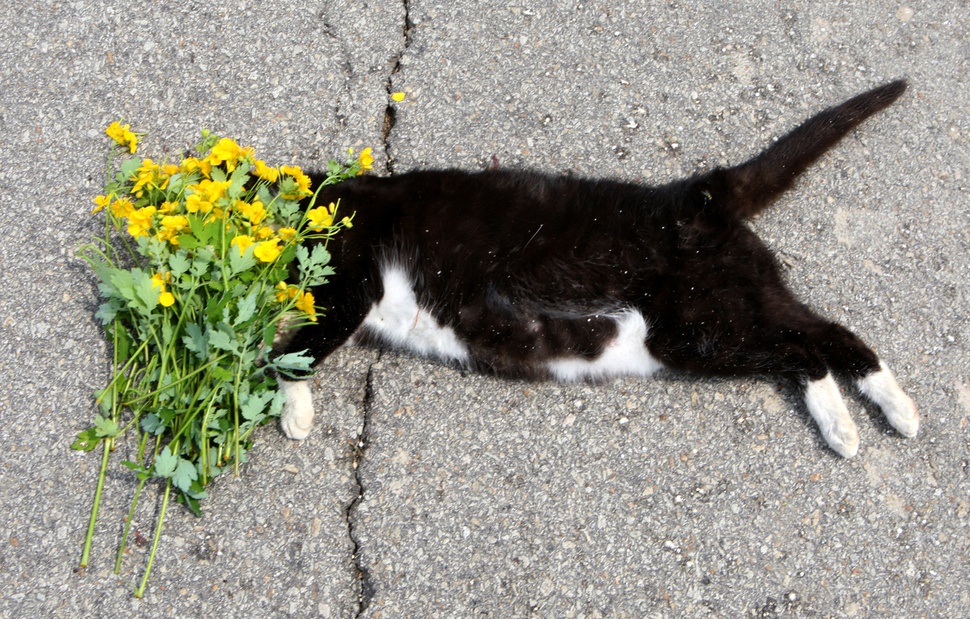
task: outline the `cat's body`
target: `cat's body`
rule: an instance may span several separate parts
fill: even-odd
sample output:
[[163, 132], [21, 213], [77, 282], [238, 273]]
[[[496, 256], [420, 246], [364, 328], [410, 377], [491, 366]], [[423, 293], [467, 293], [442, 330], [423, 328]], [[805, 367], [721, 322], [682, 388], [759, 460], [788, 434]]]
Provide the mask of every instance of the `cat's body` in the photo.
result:
[[[617, 181], [558, 177], [520, 171], [419, 171], [388, 178], [365, 176], [323, 189], [317, 203], [338, 202], [342, 213], [354, 213], [354, 225], [329, 244], [337, 274], [313, 293], [327, 316], [296, 333], [283, 352], [307, 349], [320, 361], [348, 340], [388, 344], [475, 370], [531, 379], [593, 380], [625, 375], [648, 376], [663, 367], [726, 376], [769, 374], [788, 376], [801, 384], [808, 409], [832, 449], [848, 458], [857, 452], [859, 439], [830, 371], [850, 376], [902, 435], [915, 436], [919, 426], [915, 407], [877, 356], [847, 329], [812, 312], [787, 290], [773, 255], [744, 222], [790, 186], [798, 174], [856, 125], [900, 96], [906, 83], [895, 81], [814, 116], [749, 162], [655, 188]], [[314, 415], [307, 384], [299, 381], [282, 381], [287, 398], [281, 425], [290, 438], [304, 438]]]

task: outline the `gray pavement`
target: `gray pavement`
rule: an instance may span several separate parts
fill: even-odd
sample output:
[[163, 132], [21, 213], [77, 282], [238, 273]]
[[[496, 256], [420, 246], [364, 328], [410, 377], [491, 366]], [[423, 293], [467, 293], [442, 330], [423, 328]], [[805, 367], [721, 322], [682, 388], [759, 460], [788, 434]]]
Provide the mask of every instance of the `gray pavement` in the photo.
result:
[[[441, 1], [171, 3], [31, 1], [0, 7], [0, 274], [0, 617], [953, 617], [970, 615], [970, 333], [967, 308], [970, 267], [968, 3], [613, 2], [503, 3]], [[924, 415], [920, 437], [905, 441], [857, 397], [848, 398], [864, 441], [858, 457], [846, 462], [827, 450], [793, 394], [769, 382], [702, 380], [668, 373], [652, 381], [621, 380], [603, 386], [530, 384], [469, 375], [394, 352], [345, 350], [325, 364], [316, 380], [317, 428], [302, 445], [285, 440], [275, 426], [262, 429], [242, 477], [218, 480], [201, 519], [173, 508], [145, 599], [130, 595], [148, 554], [136, 543], [116, 577], [112, 558], [135, 483], [116, 466], [109, 479], [91, 566], [76, 573], [99, 457], [68, 450], [74, 436], [94, 415], [91, 392], [107, 378], [107, 348], [93, 317], [96, 300], [92, 277], [74, 253], [97, 230], [90, 203], [102, 183], [105, 155], [104, 125], [121, 116], [148, 134], [144, 154], [177, 154], [204, 126], [254, 145], [266, 159], [311, 167], [348, 147], [374, 146], [378, 170], [449, 166], [477, 169], [490, 163], [657, 182], [749, 156], [814, 111], [900, 75], [912, 80], [906, 97], [852, 135], [753, 225], [780, 254], [794, 287], [808, 303], [859, 332], [890, 363]], [[136, 516], [136, 528], [147, 538], [159, 502], [153, 493]], [[388, 93], [407, 92], [387, 123]], [[363, 459], [353, 456], [363, 433]], [[122, 443], [117, 462], [134, 448]]]

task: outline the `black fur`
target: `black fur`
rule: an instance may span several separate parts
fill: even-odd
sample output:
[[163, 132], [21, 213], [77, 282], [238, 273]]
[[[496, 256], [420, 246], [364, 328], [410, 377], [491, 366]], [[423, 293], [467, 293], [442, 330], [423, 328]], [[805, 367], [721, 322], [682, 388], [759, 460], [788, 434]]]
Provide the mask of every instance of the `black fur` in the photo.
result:
[[317, 203], [339, 202], [341, 214], [355, 213], [353, 225], [329, 244], [337, 275], [313, 293], [326, 314], [316, 325], [302, 329], [282, 352], [308, 349], [320, 361], [356, 333], [369, 309], [382, 295], [380, 267], [388, 261], [404, 265], [412, 277], [419, 305], [431, 312], [440, 324], [451, 327], [470, 350], [472, 369], [518, 377], [544, 379], [548, 360], [568, 356], [596, 359], [616, 332], [616, 322], [605, 315], [629, 307], [640, 311], [648, 323], [647, 349], [667, 367], [714, 375], [782, 374], [803, 382], [822, 378], [831, 369], [859, 379], [879, 369], [879, 358], [854, 333], [806, 308], [786, 287], [774, 256], [744, 222], [791, 186], [798, 175], [856, 125], [896, 100], [907, 86], [898, 80], [817, 114], [748, 162], [654, 188], [619, 181], [550, 176], [530, 171], [416, 171], [388, 178], [364, 176], [322, 190]]

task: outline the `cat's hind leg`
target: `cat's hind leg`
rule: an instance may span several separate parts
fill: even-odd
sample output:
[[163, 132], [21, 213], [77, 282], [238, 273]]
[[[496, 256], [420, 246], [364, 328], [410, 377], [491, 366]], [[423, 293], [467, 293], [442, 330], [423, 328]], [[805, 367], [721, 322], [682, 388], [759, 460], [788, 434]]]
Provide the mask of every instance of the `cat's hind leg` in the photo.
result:
[[913, 437], [917, 435], [919, 427], [919, 417], [914, 403], [901, 389], [891, 371], [861, 339], [844, 327], [836, 323], [828, 323], [813, 331], [813, 337], [827, 364], [835, 370], [847, 374], [853, 378], [860, 392], [878, 406], [889, 423], [904, 437]]
[[880, 368], [855, 381], [862, 394], [879, 406], [887, 420], [900, 434], [906, 437], [915, 437], [918, 433], [920, 420], [915, 404], [901, 389], [891, 371], [884, 363], [880, 362]]
[[807, 381], [804, 386], [804, 401], [811, 416], [815, 421], [826, 443], [839, 455], [846, 458], [854, 457], [858, 451], [860, 440], [857, 427], [847, 409], [835, 380], [828, 372], [823, 378]]

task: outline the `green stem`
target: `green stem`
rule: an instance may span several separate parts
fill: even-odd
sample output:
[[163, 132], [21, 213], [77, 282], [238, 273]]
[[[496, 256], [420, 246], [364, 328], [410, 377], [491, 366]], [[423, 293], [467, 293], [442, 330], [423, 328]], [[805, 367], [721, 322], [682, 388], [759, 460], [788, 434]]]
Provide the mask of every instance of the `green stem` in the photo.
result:
[[102, 461], [92, 508], [79, 567], [83, 568], [87, 566], [91, 548], [95, 526], [100, 505], [100, 501], [103, 488], [110, 451], [110, 439], [106, 439], [102, 441], [103, 451]]
[[146, 587], [159, 541], [160, 541], [161, 533], [163, 526], [165, 514], [169, 499], [172, 482], [168, 478], [166, 485], [163, 501], [150, 553], [145, 571], [141, 582], [134, 592], [135, 597], [142, 598]]
[[[114, 571], [115, 575], [120, 573], [123, 556], [134, 515], [140, 495], [145, 484], [148, 479], [147, 475], [139, 474], [139, 483], [136, 489], [129, 512], [120, 546], [117, 555]], [[138, 456], [137, 461], [140, 463], [144, 461], [144, 451], [147, 444], [147, 440], [149, 433], [143, 432], [139, 443]]]
[[217, 363], [228, 355], [223, 354], [216, 357], [189, 373], [172, 382], [167, 384], [162, 387], [127, 401], [123, 402], [123, 406], [130, 406], [134, 404], [150, 398], [163, 391], [173, 387], [185, 381], [202, 372], [211, 366]]

